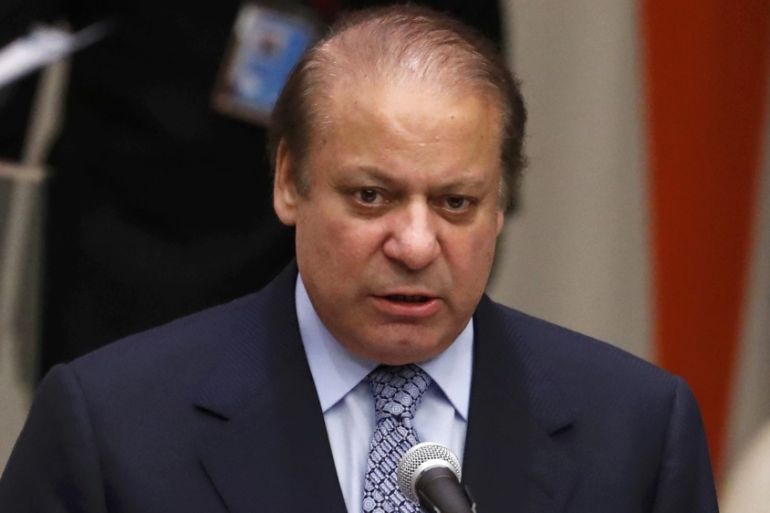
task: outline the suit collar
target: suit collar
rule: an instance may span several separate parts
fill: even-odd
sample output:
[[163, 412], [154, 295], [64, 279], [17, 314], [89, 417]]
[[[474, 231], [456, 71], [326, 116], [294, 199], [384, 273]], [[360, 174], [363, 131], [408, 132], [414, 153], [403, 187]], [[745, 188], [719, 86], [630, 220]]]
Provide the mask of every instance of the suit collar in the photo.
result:
[[500, 511], [537, 511], [543, 513], [557, 513], [564, 510], [576, 480], [575, 464], [563, 448], [576, 415], [557, 386], [549, 376], [548, 363], [531, 350], [529, 335], [523, 331], [522, 323], [514, 321], [485, 296], [475, 314], [476, 338], [470, 412], [464, 460], [464, 478], [477, 502], [479, 511], [490, 513]]
[[208, 418], [208, 435], [200, 442], [199, 453], [203, 466], [231, 513], [245, 513], [257, 510], [287, 512], [318, 510], [343, 513], [345, 509], [320, 406], [299, 337], [294, 302], [294, 284], [297, 266], [291, 265], [261, 292], [243, 300], [237, 305], [229, 337], [221, 342], [227, 351], [203, 383], [195, 404]]

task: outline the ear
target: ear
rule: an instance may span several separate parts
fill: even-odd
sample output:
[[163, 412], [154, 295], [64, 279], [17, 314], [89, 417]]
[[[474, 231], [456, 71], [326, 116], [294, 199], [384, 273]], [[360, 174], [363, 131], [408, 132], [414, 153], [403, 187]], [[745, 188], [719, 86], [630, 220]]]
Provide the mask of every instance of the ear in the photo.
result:
[[277, 151], [275, 169], [275, 175], [273, 187], [273, 199], [274, 209], [278, 217], [285, 225], [292, 226], [296, 224], [297, 212], [297, 205], [300, 200], [294, 179], [296, 171], [294, 161], [284, 140], [280, 141]]
[[504, 213], [502, 209], [498, 209], [497, 216], [497, 225], [496, 232], [497, 236], [499, 236], [501, 232], [504, 225], [505, 214]]

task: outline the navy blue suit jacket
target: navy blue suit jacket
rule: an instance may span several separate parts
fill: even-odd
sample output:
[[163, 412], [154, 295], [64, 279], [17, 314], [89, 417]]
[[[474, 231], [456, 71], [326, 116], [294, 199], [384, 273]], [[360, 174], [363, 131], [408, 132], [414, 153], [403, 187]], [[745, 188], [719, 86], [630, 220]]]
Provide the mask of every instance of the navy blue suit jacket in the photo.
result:
[[[53, 370], [42, 383], [27, 422], [0, 481], [0, 512], [208, 513], [303, 512], [344, 513], [344, 506], [321, 411], [299, 336], [293, 295], [296, 272], [292, 267], [258, 293], [129, 338]], [[613, 347], [496, 304], [484, 296], [476, 312], [472, 387], [463, 475], [476, 500], [479, 513], [711, 513], [717, 510], [704, 433], [694, 398], [683, 381]]]

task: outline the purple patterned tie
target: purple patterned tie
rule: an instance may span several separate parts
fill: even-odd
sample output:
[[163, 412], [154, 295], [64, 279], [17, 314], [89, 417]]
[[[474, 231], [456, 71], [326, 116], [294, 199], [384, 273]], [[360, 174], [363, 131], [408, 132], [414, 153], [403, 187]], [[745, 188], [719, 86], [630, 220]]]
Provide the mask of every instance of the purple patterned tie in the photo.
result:
[[412, 364], [403, 366], [380, 366], [368, 376], [375, 402], [376, 426], [370, 447], [364, 484], [363, 507], [364, 513], [415, 513], [420, 511], [419, 505], [405, 498], [398, 488], [396, 473], [399, 461], [408, 449], [419, 442], [413, 427], [414, 414], [423, 394], [431, 382], [431, 378], [418, 366]]

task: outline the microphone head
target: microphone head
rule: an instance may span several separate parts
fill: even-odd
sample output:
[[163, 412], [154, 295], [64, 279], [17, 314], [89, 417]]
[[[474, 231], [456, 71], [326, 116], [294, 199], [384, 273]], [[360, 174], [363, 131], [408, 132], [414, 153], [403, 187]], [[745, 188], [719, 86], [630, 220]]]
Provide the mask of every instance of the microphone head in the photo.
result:
[[429, 442], [424, 442], [415, 445], [408, 450], [401, 459], [398, 466], [397, 475], [398, 486], [404, 496], [414, 502], [419, 503], [419, 499], [416, 490], [416, 485], [420, 477], [425, 471], [438, 467], [443, 467], [451, 470], [459, 482], [461, 481], [461, 467], [458, 459], [452, 451], [446, 447], [437, 443]]

